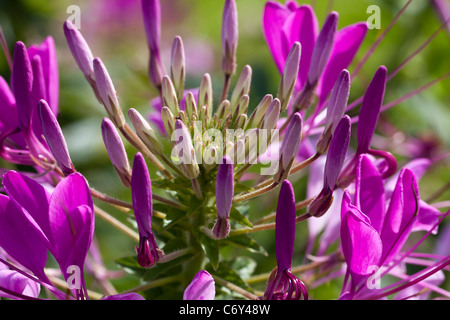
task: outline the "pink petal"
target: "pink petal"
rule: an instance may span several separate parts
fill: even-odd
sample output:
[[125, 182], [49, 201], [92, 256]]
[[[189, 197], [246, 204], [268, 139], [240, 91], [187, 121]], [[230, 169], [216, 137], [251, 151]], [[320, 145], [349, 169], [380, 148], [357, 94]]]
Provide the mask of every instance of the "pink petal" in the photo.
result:
[[320, 103], [324, 102], [334, 85], [340, 73], [343, 69], [347, 69], [357, 52], [364, 39], [367, 32], [367, 26], [365, 22], [360, 22], [343, 28], [338, 31], [335, 37], [334, 44], [330, 57], [322, 75], [318, 88], [319, 102]]

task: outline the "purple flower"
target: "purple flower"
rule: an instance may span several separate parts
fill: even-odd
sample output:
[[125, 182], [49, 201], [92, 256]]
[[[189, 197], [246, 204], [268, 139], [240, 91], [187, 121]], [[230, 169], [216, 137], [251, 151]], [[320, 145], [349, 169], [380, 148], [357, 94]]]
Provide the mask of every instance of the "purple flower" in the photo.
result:
[[276, 226], [275, 230], [276, 252], [277, 267], [272, 272], [268, 280], [267, 286], [264, 294], [263, 299], [270, 300], [299, 300], [303, 297], [306, 301], [309, 297], [305, 286], [301, 280], [300, 280], [291, 273], [291, 267], [295, 237], [295, 226], [296, 214], [294, 190], [289, 180], [284, 180], [280, 189], [276, 214]]
[[150, 268], [154, 266], [162, 256], [163, 252], [158, 247], [152, 229], [152, 214], [153, 210], [152, 205], [152, 198], [151, 181], [147, 166], [143, 157], [140, 153], [137, 153], [134, 158], [131, 180], [131, 188], [134, 213], [139, 232], [139, 244], [136, 249], [137, 253], [137, 258], [140, 265], [145, 268]]
[[194, 277], [190, 284], [186, 288], [183, 295], [183, 300], [214, 300], [215, 296], [215, 283], [213, 278], [206, 270], [200, 270]]
[[[350, 284], [345, 285], [342, 298], [349, 299], [359, 299], [375, 295], [367, 285], [368, 277], [372, 275], [382, 267], [393, 269], [406, 257], [400, 253], [412, 231], [422, 229], [416, 227], [419, 222], [418, 216], [427, 213], [421, 209], [417, 180], [413, 172], [409, 168], [404, 168], [399, 172], [394, 189], [387, 200], [382, 176], [370, 157], [362, 154], [358, 159], [355, 187], [355, 193], [353, 202], [347, 190], [344, 195], [341, 211], [341, 238], [342, 248], [348, 267], [348, 273], [351, 277]], [[438, 224], [435, 218], [433, 225], [428, 228], [428, 232]], [[439, 215], [439, 211], [434, 209], [435, 217]]]
[[72, 173], [59, 182], [51, 194], [41, 185], [32, 179], [14, 171], [10, 171], [4, 175], [3, 184], [8, 196], [0, 196], [0, 226], [2, 230], [0, 238], [0, 246], [15, 260], [34, 274], [42, 283], [47, 285], [51, 284], [43, 270], [47, 260], [47, 249], [52, 254], [57, 262], [66, 281], [70, 279], [72, 267], [77, 267], [80, 272], [79, 287], [73, 288], [73, 293], [76, 299], [84, 299], [88, 298], [83, 271], [84, 261], [92, 239], [94, 230], [94, 210], [90, 190], [84, 177], [78, 173]]
[[[367, 26], [365, 22], [354, 23], [337, 31], [334, 37], [324, 37], [324, 43], [319, 43], [318, 34], [318, 22], [313, 10], [309, 5], [299, 5], [294, 1], [287, 1], [285, 5], [270, 0], [265, 5], [263, 17], [263, 29], [264, 35], [279, 72], [282, 73], [291, 46], [296, 41], [300, 42], [302, 48], [298, 78], [296, 84], [296, 91], [300, 91], [305, 87], [311, 67], [318, 68], [315, 72], [311, 72], [311, 77], [318, 80], [316, 92], [319, 97], [319, 104], [325, 101], [342, 70], [347, 68], [358, 50], [367, 32]], [[320, 53], [320, 48], [326, 47], [332, 51], [328, 54], [315, 55], [321, 62], [317, 65], [313, 64], [313, 52], [317, 42], [318, 44], [316, 51]]]

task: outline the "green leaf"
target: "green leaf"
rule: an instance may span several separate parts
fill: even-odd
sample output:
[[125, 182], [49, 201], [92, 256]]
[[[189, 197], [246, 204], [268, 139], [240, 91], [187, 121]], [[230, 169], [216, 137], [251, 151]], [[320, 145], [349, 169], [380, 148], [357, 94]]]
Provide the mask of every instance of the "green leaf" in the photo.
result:
[[227, 261], [220, 264], [220, 268], [219, 269], [215, 270], [210, 269], [210, 264], [205, 267], [207, 271], [211, 273], [214, 276], [215, 275], [226, 281], [231, 283], [244, 289], [250, 292], [253, 292], [253, 290], [239, 275], [229, 264], [233, 262], [231, 262]]
[[201, 245], [202, 248], [215, 271], [219, 266], [219, 241], [211, 238], [204, 233], [198, 230], [193, 232], [195, 236]]
[[238, 246], [248, 250], [251, 252], [262, 254], [266, 256], [268, 255], [266, 250], [259, 244], [253, 239], [249, 237], [250, 236], [243, 234], [245, 235], [241, 235], [229, 237], [223, 240], [223, 242], [232, 245]]
[[253, 228], [253, 224], [240, 212], [236, 208], [232, 207], [230, 213], [230, 217], [229, 215], [230, 220], [234, 221], [244, 226], [246, 226], [250, 228]]
[[137, 260], [137, 256], [133, 255], [135, 256], [129, 256], [116, 259], [115, 262], [128, 273], [135, 275], [140, 278], [144, 277], [144, 276], [147, 271], [148, 270], [140, 266]]

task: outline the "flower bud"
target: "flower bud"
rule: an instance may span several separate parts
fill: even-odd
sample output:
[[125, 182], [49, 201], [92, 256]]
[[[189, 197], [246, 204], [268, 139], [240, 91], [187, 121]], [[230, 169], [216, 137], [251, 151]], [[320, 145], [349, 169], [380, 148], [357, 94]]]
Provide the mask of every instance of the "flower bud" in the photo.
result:
[[176, 91], [172, 82], [168, 76], [163, 76], [162, 79], [161, 89], [162, 91], [163, 106], [167, 106], [171, 111], [174, 114], [178, 114], [179, 110], [179, 104]]
[[164, 106], [161, 110], [161, 116], [166, 133], [170, 138], [171, 135], [175, 128], [175, 118], [173, 114], [168, 107]]
[[235, 121], [238, 117], [238, 116], [242, 114], [246, 114], [248, 109], [249, 103], [249, 97], [247, 94], [243, 94], [245, 95], [242, 95], [238, 102], [235, 110], [233, 116], [233, 121]]
[[183, 97], [184, 93], [185, 71], [185, 59], [184, 48], [183, 43], [181, 37], [176, 36], [173, 43], [172, 47], [171, 56], [171, 67], [170, 71], [171, 73], [171, 77], [177, 96], [178, 100], [181, 101]]
[[273, 96], [270, 94], [266, 94], [254, 110], [249, 119], [246, 128], [247, 129], [260, 127], [262, 121], [269, 107], [269, 106], [273, 100]]
[[213, 101], [213, 92], [211, 78], [210, 76], [207, 72], [203, 77], [200, 86], [198, 98], [198, 103], [197, 105], [199, 109], [203, 106], [207, 105], [208, 111], [208, 117], [210, 118], [212, 117]]
[[122, 182], [126, 187], [130, 187], [131, 175], [131, 170], [129, 164], [128, 157], [125, 148], [117, 130], [111, 120], [107, 118], [104, 118], [101, 127], [103, 140], [112, 164]]
[[163, 149], [161, 144], [150, 124], [148, 122], [136, 109], [130, 108], [128, 111], [128, 115], [133, 126], [136, 132], [139, 137], [149, 149], [152, 153], [160, 155], [164, 152], [162, 152]]
[[249, 65], [245, 65], [243, 69], [237, 82], [232, 92], [230, 101], [232, 113], [234, 113], [237, 106], [238, 102], [242, 96], [246, 94], [248, 95], [250, 91], [251, 80], [252, 76], [252, 69]]
[[222, 70], [226, 75], [230, 75], [234, 74], [236, 67], [236, 54], [238, 39], [238, 24], [237, 9], [236, 5], [235, 0], [226, 0], [225, 3], [223, 13], [222, 30], [221, 34], [222, 40]]
[[230, 224], [228, 220], [230, 214], [234, 192], [234, 167], [231, 158], [228, 156], [224, 156], [221, 163], [220, 163], [216, 178], [216, 198], [217, 220], [213, 228], [213, 234], [218, 239], [223, 239], [229, 234], [230, 228]]
[[136, 249], [138, 262], [143, 268], [152, 268], [164, 254], [164, 252], [158, 248], [152, 229], [152, 197], [151, 180], [145, 160], [141, 154], [137, 153], [134, 158], [131, 180], [131, 187], [132, 201], [134, 213], [139, 232], [139, 245]]
[[276, 128], [280, 113], [281, 104], [279, 99], [275, 98], [270, 104], [264, 117], [259, 128], [267, 130], [271, 130]]
[[198, 119], [197, 111], [197, 107], [195, 98], [192, 92], [188, 92], [186, 93], [185, 104], [185, 108], [187, 116], [190, 121], [194, 121], [193, 118], [194, 114]]
[[125, 119], [121, 109], [117, 94], [111, 79], [108, 72], [100, 58], [94, 58], [93, 63], [95, 76], [95, 80], [97, 85], [98, 92], [104, 106], [109, 116], [116, 126], [120, 128], [124, 127], [125, 123]]
[[338, 15], [336, 12], [331, 12], [328, 16], [318, 36], [312, 53], [311, 60], [310, 68], [308, 74], [308, 83], [313, 86], [317, 83], [323, 72], [330, 56], [334, 43], [334, 39], [337, 31]]
[[300, 60], [301, 50], [301, 46], [299, 42], [295, 42], [292, 46], [288, 55], [286, 61], [278, 90], [277, 96], [281, 102], [281, 112], [287, 109], [290, 98], [296, 82], [298, 76]]
[[188, 130], [184, 124], [181, 120], [175, 120], [175, 129], [172, 135], [172, 140], [175, 140], [175, 144], [173, 152], [172, 157], [177, 159], [178, 164], [179, 164], [184, 168], [188, 178], [192, 180], [196, 178], [200, 174], [198, 163], [197, 163], [195, 151], [192, 142], [191, 136]]
[[344, 69], [339, 76], [332, 90], [327, 108], [327, 113], [323, 133], [317, 142], [316, 149], [319, 154], [324, 154], [328, 151], [329, 145], [335, 129], [344, 114], [348, 99], [350, 90], [350, 75], [348, 71]]
[[90, 48], [86, 41], [78, 29], [68, 20], [64, 24], [64, 34], [70, 50], [78, 66], [91, 86], [95, 86], [95, 78], [93, 66], [93, 62], [94, 58]]
[[279, 171], [274, 175], [274, 180], [278, 183], [286, 179], [289, 174], [290, 169], [295, 158], [297, 154], [301, 139], [302, 131], [302, 119], [301, 115], [297, 111], [293, 116], [286, 130], [280, 150]]
[[63, 134], [59, 124], [57, 120], [49, 106], [45, 100], [40, 100], [38, 104], [38, 110], [41, 124], [44, 136], [52, 154], [58, 165], [66, 176], [70, 174], [75, 172]]

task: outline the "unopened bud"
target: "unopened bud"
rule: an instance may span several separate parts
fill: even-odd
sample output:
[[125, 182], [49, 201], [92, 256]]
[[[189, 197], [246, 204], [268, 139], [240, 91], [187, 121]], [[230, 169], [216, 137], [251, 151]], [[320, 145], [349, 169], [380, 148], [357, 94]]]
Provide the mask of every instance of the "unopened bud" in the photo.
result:
[[173, 114], [168, 107], [164, 106], [161, 110], [161, 116], [166, 133], [169, 136], [171, 136], [175, 128], [175, 118]]
[[333, 192], [329, 189], [322, 189], [321, 193], [312, 201], [308, 208], [308, 213], [313, 216], [316, 217], [321, 217], [327, 212], [331, 205], [333, 201]]
[[222, 30], [221, 34], [222, 40], [222, 70], [226, 75], [230, 75], [234, 74], [236, 67], [236, 53], [238, 41], [238, 26], [237, 9], [236, 5], [235, 0], [226, 0], [225, 3], [223, 13]]
[[93, 60], [93, 65], [94, 69], [96, 85], [103, 104], [109, 116], [116, 126], [120, 128], [124, 127], [125, 123], [125, 119], [118, 99], [117, 94], [111, 79], [107, 70], [103, 63], [98, 57]]
[[234, 168], [233, 163], [230, 157], [224, 156], [218, 170], [216, 180], [216, 200], [217, 216], [217, 220], [213, 229], [213, 233], [216, 238], [221, 239], [226, 237], [229, 233], [230, 229], [230, 225], [228, 219], [230, 214], [234, 192]]
[[335, 12], [331, 12], [328, 16], [317, 38], [312, 54], [310, 67], [308, 75], [308, 83], [312, 85], [316, 84], [321, 76], [330, 56], [334, 44], [334, 40], [337, 28], [338, 18], [338, 14]]
[[75, 172], [63, 134], [59, 124], [56, 118], [45, 100], [40, 100], [38, 104], [38, 110], [42, 128], [45, 139], [49, 147], [52, 154], [58, 165], [66, 176], [74, 172]]
[[70, 50], [79, 68], [82, 72], [90, 84], [95, 86], [95, 78], [93, 66], [93, 60], [94, 58], [89, 46], [84, 38], [78, 29], [68, 20], [64, 24], [64, 34]]
[[130, 187], [131, 175], [131, 170], [128, 159], [127, 154], [122, 141], [116, 128], [110, 119], [104, 117], [101, 127], [103, 140], [112, 164], [122, 182], [127, 188]]
[[191, 136], [188, 130], [184, 124], [181, 120], [175, 120], [175, 129], [172, 136], [172, 141], [175, 141], [175, 144], [173, 152], [176, 152], [172, 156], [177, 159], [177, 162], [184, 168], [188, 178], [192, 180], [196, 178], [200, 174], [198, 163], [197, 163], [195, 151], [192, 142]]
[[271, 130], [276, 128], [280, 113], [281, 104], [279, 99], [275, 98], [270, 104], [262, 121], [260, 127], [262, 129]]
[[152, 153], [157, 154], [162, 154], [162, 146], [153, 129], [146, 119], [134, 108], [129, 108], [128, 115], [133, 126], [136, 132], [139, 137], [149, 149]]
[[298, 76], [300, 60], [301, 50], [301, 46], [299, 42], [295, 42], [292, 46], [289, 53], [286, 61], [278, 90], [277, 96], [281, 102], [281, 112], [287, 109], [288, 104], [296, 82]]
[[236, 122], [235, 128], [238, 129], [244, 129], [245, 126], [247, 121], [247, 116], [244, 112], [243, 114], [240, 114], [237, 119]]
[[331, 92], [329, 102], [327, 108], [327, 113], [324, 127], [324, 131], [317, 143], [316, 147], [317, 153], [323, 154], [327, 152], [334, 132], [336, 127], [343, 116], [346, 108], [350, 90], [350, 75], [348, 71], [344, 69], [339, 76]]
[[210, 75], [207, 72], [203, 77], [200, 86], [199, 90], [198, 103], [198, 108], [202, 108], [201, 107], [206, 105], [208, 109], [208, 115], [210, 119], [212, 115], [213, 103], [213, 95], [212, 84]]
[[233, 115], [233, 120], [236, 120], [238, 116], [242, 114], [246, 114], [248, 109], [250, 99], [248, 94], [243, 94], [245, 95], [242, 95], [238, 102]]
[[286, 179], [289, 174], [290, 169], [295, 158], [298, 152], [299, 147], [301, 139], [302, 131], [302, 119], [301, 115], [297, 111], [293, 116], [286, 130], [280, 150], [279, 171], [274, 175], [274, 180], [278, 183]]
[[197, 118], [198, 119], [197, 111], [197, 107], [196, 103], [195, 98], [192, 92], [187, 92], [185, 100], [185, 108], [187, 116], [189, 120], [194, 121], [193, 116], [195, 115]]
[[162, 83], [161, 87], [162, 91], [163, 106], [167, 106], [171, 111], [174, 114], [178, 114], [179, 110], [179, 104], [176, 91], [172, 82], [168, 76], [163, 76], [162, 79]]
[[245, 65], [243, 69], [237, 82], [232, 92], [231, 98], [230, 100], [232, 113], [235, 113], [234, 112], [241, 97], [246, 94], [248, 95], [250, 91], [251, 82], [252, 74], [252, 69], [249, 65]]
[[181, 101], [183, 97], [184, 92], [185, 70], [185, 59], [184, 48], [183, 43], [181, 37], [176, 36], [173, 43], [172, 47], [171, 56], [171, 69], [170, 69], [172, 81], [176, 92], [178, 100]]
[[273, 96], [270, 94], [266, 94], [254, 110], [249, 119], [246, 129], [255, 128], [261, 127], [260, 126], [262, 121], [269, 107], [269, 106], [273, 100]]

